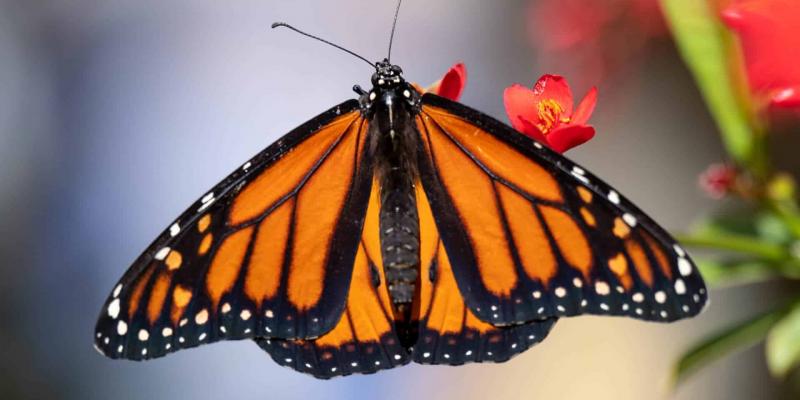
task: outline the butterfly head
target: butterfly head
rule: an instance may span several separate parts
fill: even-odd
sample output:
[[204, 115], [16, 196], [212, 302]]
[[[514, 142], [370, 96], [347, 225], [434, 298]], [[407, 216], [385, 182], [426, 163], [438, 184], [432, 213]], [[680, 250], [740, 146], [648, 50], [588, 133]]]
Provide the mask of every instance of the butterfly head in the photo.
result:
[[375, 63], [376, 70], [371, 79], [372, 84], [374, 88], [391, 89], [402, 85], [406, 82], [402, 76], [402, 70], [399, 66], [391, 64], [386, 58], [382, 61]]
[[378, 105], [390, 107], [410, 107], [415, 108], [419, 106], [420, 100], [419, 94], [415, 88], [402, 77], [403, 71], [399, 66], [392, 64], [386, 59], [382, 61], [375, 63], [376, 72], [372, 75], [371, 82], [373, 87], [369, 92], [356, 90], [361, 96], [360, 100], [363, 107], [367, 110], [376, 110], [374, 106]]

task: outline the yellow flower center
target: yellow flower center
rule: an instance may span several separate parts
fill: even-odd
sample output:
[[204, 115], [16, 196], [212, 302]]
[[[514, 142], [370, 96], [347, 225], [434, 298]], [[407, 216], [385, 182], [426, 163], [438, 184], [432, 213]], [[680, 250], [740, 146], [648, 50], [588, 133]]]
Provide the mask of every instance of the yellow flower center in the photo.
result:
[[569, 116], [562, 116], [564, 110], [560, 104], [553, 99], [546, 99], [541, 101], [537, 105], [538, 115], [540, 122], [536, 125], [543, 134], [547, 134], [561, 123], [569, 123], [571, 120]]

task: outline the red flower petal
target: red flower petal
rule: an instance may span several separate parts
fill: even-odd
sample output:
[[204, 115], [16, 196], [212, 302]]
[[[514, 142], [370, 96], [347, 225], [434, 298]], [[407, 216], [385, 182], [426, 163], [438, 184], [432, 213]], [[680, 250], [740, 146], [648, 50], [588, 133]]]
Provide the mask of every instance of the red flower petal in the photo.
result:
[[[504, 103], [506, 112], [513, 127], [517, 130], [523, 133], [530, 133], [525, 130], [531, 129], [521, 122], [524, 118], [531, 126], [535, 125], [529, 121], [538, 121], [539, 117], [536, 109], [537, 99], [533, 91], [519, 84], [515, 84], [505, 89], [504, 94]], [[537, 133], [540, 130], [535, 129]]]
[[527, 136], [541, 143], [549, 146], [546, 136], [532, 123], [524, 118], [519, 119], [521, 125], [523, 129], [517, 129], [522, 133]]
[[586, 142], [592, 138], [595, 134], [595, 131], [593, 127], [586, 125], [567, 125], [553, 131], [546, 136], [548, 143], [552, 149], [560, 153], [562, 153], [570, 149]]
[[462, 95], [466, 82], [467, 75], [465, 65], [462, 63], [458, 63], [451, 67], [450, 69], [438, 83], [437, 87], [435, 88], [434, 93], [438, 95], [454, 101], [458, 101]]
[[778, 90], [773, 94], [770, 100], [770, 104], [772, 107], [785, 108], [800, 108], [800, 86], [796, 86]]
[[556, 75], [544, 75], [535, 83], [533, 90], [534, 95], [539, 99], [553, 99], [562, 107], [562, 115], [568, 116], [572, 115], [574, 102], [572, 93], [567, 81], [563, 77]]
[[768, 96], [772, 91], [800, 84], [800, 70], [797, 66], [797, 55], [800, 50], [800, 8], [795, 0], [735, 0], [722, 14], [723, 21], [732, 29], [738, 33], [745, 61], [749, 83], [755, 93]]
[[582, 125], [587, 123], [593, 112], [597, 101], [597, 96], [598, 92], [596, 87], [592, 87], [580, 102], [571, 118], [571, 124]]

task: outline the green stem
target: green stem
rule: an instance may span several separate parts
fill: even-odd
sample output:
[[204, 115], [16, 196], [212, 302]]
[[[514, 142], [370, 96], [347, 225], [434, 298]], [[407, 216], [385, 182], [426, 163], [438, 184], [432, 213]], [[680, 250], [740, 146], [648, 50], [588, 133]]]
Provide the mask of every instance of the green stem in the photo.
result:
[[718, 235], [711, 236], [678, 235], [678, 242], [691, 246], [729, 250], [751, 255], [775, 262], [784, 262], [789, 260], [789, 255], [783, 246], [776, 244], [767, 243], [760, 241], [756, 238], [740, 235]]

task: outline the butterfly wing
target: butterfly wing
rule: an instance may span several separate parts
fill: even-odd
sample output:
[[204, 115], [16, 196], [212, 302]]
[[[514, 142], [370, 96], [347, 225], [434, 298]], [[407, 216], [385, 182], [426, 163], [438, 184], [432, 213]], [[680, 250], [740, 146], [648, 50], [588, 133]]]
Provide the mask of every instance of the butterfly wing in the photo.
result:
[[319, 337], [334, 327], [344, 310], [357, 247], [371, 185], [372, 167], [371, 155], [364, 151], [367, 128], [356, 101], [348, 101], [324, 113], [281, 138], [230, 175], [181, 215], [176, 222], [155, 240], [124, 275], [106, 301], [97, 324], [95, 344], [99, 351], [112, 358], [144, 359], [158, 357], [176, 350], [225, 339], [238, 339], [266, 336], [285, 338]]
[[381, 257], [379, 233], [379, 216], [380, 202], [377, 183], [373, 183], [369, 204], [353, 270], [346, 308], [343, 316], [332, 330], [316, 339], [302, 340], [286, 340], [259, 338], [256, 342], [279, 364], [324, 379], [356, 373], [366, 374], [407, 364], [410, 360], [407, 352], [401, 345], [396, 333], [394, 312], [387, 288]]
[[421, 178], [446, 249], [458, 287], [471, 311], [482, 320], [495, 325], [508, 325], [549, 317], [589, 314], [624, 315], [647, 320], [672, 321], [700, 313], [707, 300], [705, 285], [691, 259], [667, 233], [635, 206], [602, 181], [567, 159], [480, 112], [434, 95], [426, 94], [417, 123], [423, 141], [420, 164]]
[[465, 300], [457, 286], [452, 267], [435, 222], [429, 202], [421, 185], [417, 184], [417, 201], [420, 226], [420, 300], [414, 313], [418, 321], [418, 337], [413, 351], [414, 361], [423, 364], [438, 364], [459, 365], [469, 362], [500, 362], [505, 361], [543, 340], [555, 324], [557, 318], [550, 318], [507, 327], [497, 327], [481, 320], [465, 304]]

